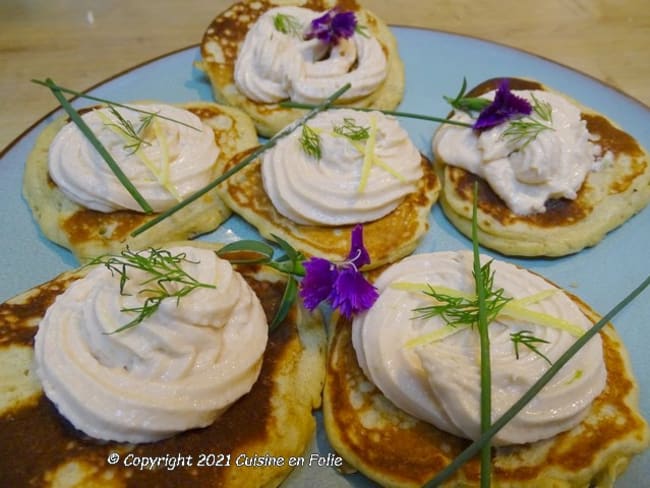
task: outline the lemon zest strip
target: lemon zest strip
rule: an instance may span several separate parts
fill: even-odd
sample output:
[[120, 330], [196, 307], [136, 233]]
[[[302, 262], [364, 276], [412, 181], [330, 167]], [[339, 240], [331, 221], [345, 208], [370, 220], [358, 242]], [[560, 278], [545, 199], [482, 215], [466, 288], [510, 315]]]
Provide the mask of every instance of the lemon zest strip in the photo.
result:
[[[586, 332], [583, 328], [566, 320], [541, 312], [528, 309], [524, 306], [537, 303], [555, 294], [561, 290], [554, 289], [539, 292], [529, 296], [511, 300], [504, 306], [499, 315], [532, 323], [564, 331], [575, 337], [580, 337]], [[459, 298], [476, 299], [472, 294], [451, 288], [443, 286], [409, 282], [397, 282], [390, 284], [391, 288], [409, 292], [422, 293], [428, 291], [431, 287], [437, 293]], [[410, 340], [406, 342], [405, 347], [413, 347], [441, 340], [471, 326], [471, 324], [462, 324], [454, 326], [446, 325], [432, 332]]]

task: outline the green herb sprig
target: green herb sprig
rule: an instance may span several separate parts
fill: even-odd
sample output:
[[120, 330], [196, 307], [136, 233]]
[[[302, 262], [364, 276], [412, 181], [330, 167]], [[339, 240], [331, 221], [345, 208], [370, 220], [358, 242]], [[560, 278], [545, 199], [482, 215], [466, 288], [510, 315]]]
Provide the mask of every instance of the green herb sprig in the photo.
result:
[[357, 23], [355, 27], [355, 32], [363, 37], [367, 38], [371, 38], [368, 32], [368, 28], [366, 25], [362, 25], [358, 23]]
[[136, 153], [143, 145], [152, 145], [143, 138], [143, 133], [152, 122], [155, 115], [154, 113], [141, 117], [139, 126], [136, 128], [131, 121], [123, 117], [121, 113], [112, 106], [109, 106], [109, 110], [118, 122], [116, 123], [107, 124], [116, 128], [124, 134], [129, 142], [123, 147], [131, 154]]
[[516, 359], [519, 359], [519, 345], [522, 345], [541, 357], [550, 365], [553, 363], [538, 349], [537, 344], [547, 344], [550, 342], [535, 336], [534, 336], [532, 332], [528, 330], [524, 330], [516, 332], [510, 334], [510, 338], [513, 344]]
[[356, 123], [355, 119], [349, 117], [343, 118], [343, 123], [334, 127], [333, 130], [334, 133], [345, 137], [353, 141], [361, 141], [365, 140], [369, 138], [369, 134], [370, 126], [361, 126]]
[[465, 97], [465, 94], [467, 86], [466, 78], [464, 76], [461, 88], [458, 94], [453, 98], [446, 96], [442, 97], [455, 109], [470, 113], [473, 112], [479, 112], [491, 104], [491, 101], [485, 98], [479, 97]]
[[305, 272], [303, 265], [305, 257], [302, 253], [296, 250], [286, 241], [276, 235], [272, 235], [275, 242], [285, 254], [274, 260], [274, 249], [269, 244], [253, 240], [241, 240], [225, 245], [217, 251], [217, 255], [235, 264], [263, 264], [287, 275], [287, 282], [278, 309], [269, 326], [270, 330], [274, 330], [286, 317], [297, 297], [298, 289], [298, 283], [296, 278], [304, 276]]
[[320, 141], [320, 137], [317, 131], [305, 123], [302, 127], [302, 131], [299, 140], [299, 142], [304, 152], [310, 156], [316, 159], [320, 159], [322, 154], [321, 150]]
[[542, 120], [542, 122], [529, 116], [509, 121], [508, 126], [501, 136], [508, 138], [515, 144], [519, 145], [521, 150], [525, 147], [537, 137], [542, 132], [548, 130], [554, 130], [552, 126], [552, 106], [547, 102], [542, 102], [532, 95], [534, 103], [532, 105], [533, 110]]
[[[448, 325], [453, 326], [464, 324], [478, 324], [479, 308], [478, 294], [472, 298], [461, 296], [453, 296], [443, 293], [437, 292], [433, 286], [429, 284], [427, 291], [423, 291], [424, 294], [434, 299], [435, 303], [414, 309], [416, 319], [426, 319], [440, 316]], [[484, 291], [487, 321], [492, 322], [511, 299], [504, 296], [505, 290], [501, 288], [495, 290], [493, 286], [494, 278], [494, 273], [491, 269], [491, 260], [480, 268], [481, 281]]]
[[159, 223], [207, 193], [224, 181], [248, 165], [255, 160], [264, 152], [277, 144], [279, 140], [287, 135], [322, 111], [328, 108], [346, 91], [352, 86], [349, 82], [331, 95], [319, 105], [316, 106], [302, 117], [286, 127], [281, 131], [277, 133], [264, 144], [255, 149], [247, 156], [235, 165], [207, 185], [186, 198], [166, 211], [161, 213], [136, 229], [130, 233], [131, 236], [136, 236]]
[[280, 32], [297, 38], [302, 37], [304, 29], [299, 20], [294, 16], [286, 14], [278, 13], [273, 18], [273, 24], [275, 29]]
[[102, 157], [116, 177], [128, 192], [140, 206], [144, 212], [148, 214], [153, 213], [153, 209], [144, 197], [140, 193], [124, 173], [108, 151], [79, 114], [62, 94], [63, 90], [49, 78], [45, 80], [45, 84], [52, 92], [71, 119]]
[[552, 122], [552, 107], [550, 103], [541, 101], [531, 92], [531, 96], [534, 102], [532, 106], [534, 112], [538, 114], [539, 117], [543, 120], [548, 122]]
[[138, 314], [134, 319], [110, 333], [111, 334], [122, 332], [138, 325], [157, 311], [163, 300], [170, 298], [175, 298], [178, 304], [179, 300], [198, 288], [217, 288], [212, 284], [199, 282], [185, 271], [180, 264], [184, 262], [191, 262], [185, 253], [172, 254], [169, 250], [151, 248], [135, 252], [127, 248], [118, 255], [106, 255], [95, 258], [88, 263], [89, 266], [103, 264], [114, 274], [120, 275], [120, 294], [126, 295], [125, 287], [132, 278], [128, 271], [134, 269], [146, 272], [147, 278], [136, 285], [144, 287], [138, 293], [146, 297], [144, 302], [141, 306], [120, 309], [123, 312]]

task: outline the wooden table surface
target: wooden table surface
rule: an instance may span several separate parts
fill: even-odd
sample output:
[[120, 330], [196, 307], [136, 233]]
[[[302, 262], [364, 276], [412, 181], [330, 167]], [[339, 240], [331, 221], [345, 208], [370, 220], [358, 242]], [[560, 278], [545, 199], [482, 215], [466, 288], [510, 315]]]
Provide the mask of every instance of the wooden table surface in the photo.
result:
[[[211, 19], [232, 2], [227, 0], [9, 0], [0, 0], [0, 149], [6, 146], [41, 117], [57, 105], [49, 91], [28, 82], [33, 78], [51, 77], [65, 87], [86, 89], [113, 75], [157, 56], [198, 43]], [[390, 24], [423, 27], [468, 35], [512, 46], [571, 67], [607, 83], [650, 106], [650, 9], [647, 0], [422, 0], [362, 0], [362, 4], [375, 12]]]

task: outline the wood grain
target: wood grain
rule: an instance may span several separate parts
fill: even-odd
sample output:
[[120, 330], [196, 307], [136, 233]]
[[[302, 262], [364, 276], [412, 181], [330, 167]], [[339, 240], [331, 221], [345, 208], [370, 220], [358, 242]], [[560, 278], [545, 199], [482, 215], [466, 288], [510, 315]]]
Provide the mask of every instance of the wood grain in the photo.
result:
[[[139, 0], [1, 0], [0, 5], [0, 148], [4, 147], [57, 104], [48, 91], [29, 82], [31, 78], [51, 77], [64, 86], [85, 89], [113, 75], [157, 56], [198, 43], [204, 30], [216, 13], [231, 3], [227, 0]], [[468, 35], [512, 46], [576, 69], [594, 77], [650, 106], [650, 8], [645, 0], [520, 0], [439, 0], [435, 1], [409, 0], [394, 1], [378, 0], [362, 0], [363, 4], [391, 24], [429, 28]]]

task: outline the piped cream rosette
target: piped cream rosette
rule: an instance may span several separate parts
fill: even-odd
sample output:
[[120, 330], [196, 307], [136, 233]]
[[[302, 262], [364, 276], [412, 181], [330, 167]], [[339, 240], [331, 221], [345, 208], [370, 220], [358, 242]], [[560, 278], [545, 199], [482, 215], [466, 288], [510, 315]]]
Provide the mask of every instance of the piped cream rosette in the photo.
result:
[[[200, 118], [188, 111], [180, 108], [161, 104], [146, 104], [133, 107], [173, 119], [173, 121], [156, 116], [149, 118], [146, 114], [115, 106], [124, 121], [120, 121], [109, 108], [96, 109], [85, 113], [81, 116], [128, 178], [156, 212], [164, 211], [187, 196], [202, 188], [212, 179], [216, 161], [221, 150], [216, 145], [213, 130], [202, 122]], [[141, 211], [141, 207], [118, 180], [105, 161], [74, 123], [70, 122], [60, 130], [50, 146], [48, 165], [50, 177], [68, 198], [86, 208], [102, 212], [126, 209]], [[125, 128], [130, 124], [132, 130]]]
[[[417, 149], [395, 118], [376, 112], [366, 112], [347, 109], [333, 109], [319, 114], [308, 122], [305, 128], [299, 127], [264, 154], [261, 166], [264, 189], [278, 212], [299, 224], [334, 226], [366, 222], [378, 219], [388, 214], [400, 204], [406, 195], [415, 191], [417, 182], [422, 176], [421, 157]], [[365, 137], [348, 137], [339, 133], [346, 126], [365, 131]], [[320, 156], [309, 155], [304, 144], [315, 145], [317, 140]], [[311, 131], [312, 142], [304, 142], [305, 130]]]
[[[551, 198], [575, 199], [578, 192], [589, 172], [598, 169], [601, 163], [600, 147], [592, 142], [580, 109], [560, 95], [541, 90], [513, 90], [512, 93], [529, 101], [533, 107], [542, 107], [541, 115], [535, 111], [522, 121], [533, 125], [519, 133], [528, 134], [520, 137], [512, 130], [509, 122], [479, 132], [465, 127], [443, 124], [436, 133], [433, 140], [433, 150], [436, 157], [446, 164], [462, 168], [485, 179], [496, 194], [503, 199], [512, 212], [522, 216], [545, 211], [545, 201]], [[456, 111], [451, 119], [471, 124], [473, 120], [466, 112]], [[481, 97], [491, 100], [495, 97], [495, 91], [490, 91]], [[547, 117], [543, 110], [547, 103], [551, 108]]]
[[[250, 99], [264, 103], [274, 103], [288, 98], [297, 102], [318, 103], [347, 83], [353, 85], [340, 99], [340, 101], [352, 100], [370, 94], [378, 88], [387, 76], [387, 60], [379, 42], [369, 34], [363, 35], [356, 33], [348, 39], [343, 38], [335, 45], [331, 47], [317, 39], [304, 39], [303, 35], [312, 21], [324, 13], [301, 7], [286, 6], [271, 9], [263, 14], [248, 31], [235, 63], [234, 77], [237, 88]], [[289, 26], [286, 33], [278, 29], [276, 19], [279, 14], [298, 24]]]
[[[372, 309], [354, 318], [352, 337], [359, 364], [368, 378], [400, 409], [445, 431], [460, 437], [475, 439], [480, 435], [480, 350], [478, 332], [470, 326], [448, 327], [441, 317], [416, 318], [415, 308], [431, 306], [435, 301], [421, 292], [429, 285], [445, 287], [441, 293], [461, 293], [474, 295], [471, 252], [441, 252], [411, 256], [388, 268], [375, 282], [380, 294]], [[569, 297], [540, 277], [508, 263], [493, 260], [494, 289], [504, 288], [504, 296], [514, 298], [489, 326], [490, 350], [492, 374], [492, 419], [496, 421], [550, 367], [545, 358], [554, 363], [576, 339], [577, 335], [592, 325]], [[495, 436], [494, 443], [498, 445], [521, 444], [551, 437], [576, 425], [584, 418], [593, 400], [604, 388], [606, 378], [600, 337], [596, 336], [572, 358], [535, 398]], [[519, 343], [517, 357], [511, 335], [524, 331], [544, 342], [533, 343], [541, 355]], [[480, 259], [484, 265], [488, 258], [484, 256]]]
[[[35, 340], [35, 356], [37, 371], [46, 395], [75, 427], [94, 438], [130, 442], [151, 442], [185, 430], [209, 425], [228, 407], [251, 389], [259, 374], [268, 334], [266, 318], [258, 298], [240, 274], [211, 250], [192, 247], [169, 248], [173, 256], [184, 255], [181, 268], [199, 282], [215, 286], [196, 288], [181, 298], [165, 298], [155, 312], [139, 324], [126, 330], [115, 332], [135, 316], [120, 310], [144, 306], [143, 289], [154, 286], [139, 284], [152, 276], [146, 272], [127, 267], [129, 275], [124, 292], [120, 294], [120, 277], [103, 266], [94, 267], [86, 277], [75, 282], [50, 307], [41, 322]], [[169, 281], [167, 287], [181, 286]]]

